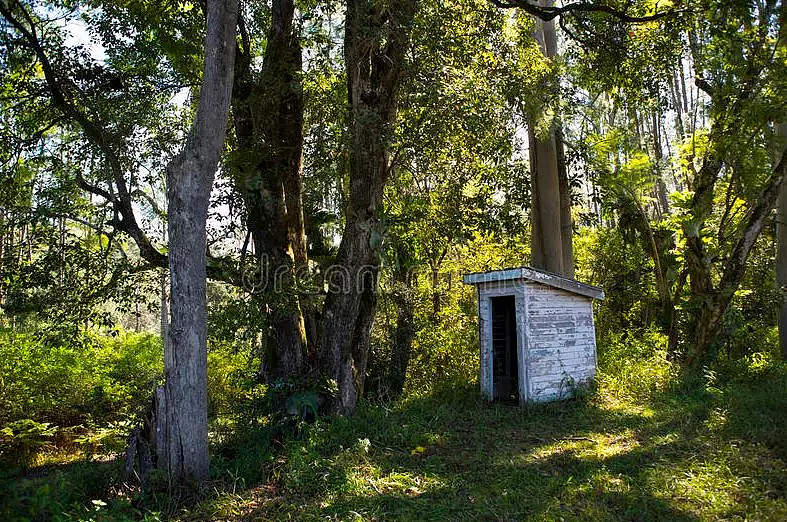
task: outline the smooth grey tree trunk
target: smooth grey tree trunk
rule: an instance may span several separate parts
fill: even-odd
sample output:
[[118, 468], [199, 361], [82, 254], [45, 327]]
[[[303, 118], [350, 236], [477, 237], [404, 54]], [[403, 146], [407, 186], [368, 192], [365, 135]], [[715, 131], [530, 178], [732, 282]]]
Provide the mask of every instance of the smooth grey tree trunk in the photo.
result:
[[[549, 130], [542, 135], [535, 131], [533, 122], [529, 133], [531, 153], [532, 197], [532, 265], [559, 274], [565, 274], [564, 259], [562, 214], [568, 214], [569, 223], [565, 230], [570, 230], [570, 205], [565, 205], [565, 198], [570, 196], [566, 193], [561, 201], [561, 185], [555, 124], [551, 125]], [[545, 57], [552, 58], [557, 55], [557, 41], [554, 20], [546, 22], [536, 20], [537, 26], [534, 35]], [[551, 0], [541, 0], [541, 6], [550, 7], [555, 3]], [[568, 184], [566, 179], [564, 191], [568, 191]]]
[[551, 130], [547, 137], [538, 137], [535, 133], [531, 133], [532, 161], [531, 165], [534, 192], [533, 203], [534, 220], [537, 220], [537, 225], [533, 227], [534, 233], [532, 243], [534, 267], [557, 273], [563, 273], [563, 259], [560, 196], [560, 190], [554, 134]]
[[[778, 327], [782, 360], [787, 360], [787, 237], [787, 182], [780, 187], [777, 211], [777, 254], [776, 261], [777, 283], [779, 287], [781, 297]], [[785, 146], [784, 140], [787, 140], [787, 124], [778, 124], [776, 134], [781, 143], [777, 143], [777, 148], [783, 150]], [[778, 153], [774, 156], [778, 161]]]
[[571, 191], [566, 162], [562, 128], [558, 127], [555, 131], [559, 184], [562, 254], [562, 274], [571, 278], [575, 278], [575, 269], [573, 255], [573, 223], [571, 213], [572, 206]]
[[206, 293], [206, 221], [211, 189], [225, 135], [232, 85], [238, 0], [208, 0], [203, 76], [196, 119], [189, 133], [185, 147], [167, 167], [170, 287], [170, 324], [165, 351], [165, 397], [163, 426], [165, 447], [156, 465], [167, 470], [171, 484], [198, 484], [206, 480], [209, 474], [207, 398]]

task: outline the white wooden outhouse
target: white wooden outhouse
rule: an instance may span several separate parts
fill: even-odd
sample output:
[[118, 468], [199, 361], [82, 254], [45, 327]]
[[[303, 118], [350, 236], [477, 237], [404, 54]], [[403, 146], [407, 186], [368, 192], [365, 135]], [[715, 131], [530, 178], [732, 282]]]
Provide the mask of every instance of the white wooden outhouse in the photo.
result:
[[603, 290], [559, 275], [529, 267], [465, 274], [464, 283], [475, 285], [477, 291], [479, 326], [481, 346], [480, 359], [480, 383], [482, 392], [489, 400], [502, 399], [516, 399], [520, 402], [540, 402], [569, 398], [577, 387], [584, 385], [595, 376], [597, 360], [592, 300], [604, 298]]

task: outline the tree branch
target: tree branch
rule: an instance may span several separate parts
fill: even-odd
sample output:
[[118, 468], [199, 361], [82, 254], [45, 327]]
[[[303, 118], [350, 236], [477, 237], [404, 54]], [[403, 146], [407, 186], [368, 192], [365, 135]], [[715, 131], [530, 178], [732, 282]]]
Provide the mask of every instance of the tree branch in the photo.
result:
[[731, 299], [739, 284], [746, 267], [746, 263], [749, 253], [761, 231], [765, 220], [775, 204], [782, 185], [787, 177], [787, 150], [781, 154], [781, 159], [773, 170], [770, 179], [758, 198], [756, 205], [749, 211], [742, 234], [735, 246], [731, 254], [719, 284], [719, 290], [727, 300]]
[[636, 16], [630, 15], [624, 10], [619, 10], [606, 5], [583, 1], [573, 2], [560, 7], [544, 7], [533, 4], [528, 0], [490, 0], [492, 4], [498, 7], [507, 9], [518, 8], [545, 21], [550, 21], [557, 17], [561, 17], [566, 15], [595, 13], [606, 14], [628, 23], [644, 23], [658, 20], [674, 16], [686, 10], [675, 9], [659, 12], [645, 16]]
[[[105, 198], [112, 203], [121, 218], [110, 221], [112, 225], [129, 235], [137, 244], [141, 256], [151, 263], [163, 266], [166, 262], [166, 257], [154, 247], [136, 221], [130, 194], [124, 176], [124, 171], [119, 157], [107, 140], [106, 134], [100, 124], [95, 122], [72, 101], [68, 88], [60, 80], [37, 35], [35, 23], [27, 8], [17, 1], [10, 5], [0, 0], [0, 13], [14, 29], [18, 31], [32, 50], [39, 61], [54, 105], [68, 118], [80, 126], [88, 139], [101, 151], [109, 164], [118, 194], [117, 198], [111, 193], [88, 183], [80, 173], [77, 174], [77, 183], [82, 189]], [[26, 21], [27, 25], [14, 14], [17, 9]]]

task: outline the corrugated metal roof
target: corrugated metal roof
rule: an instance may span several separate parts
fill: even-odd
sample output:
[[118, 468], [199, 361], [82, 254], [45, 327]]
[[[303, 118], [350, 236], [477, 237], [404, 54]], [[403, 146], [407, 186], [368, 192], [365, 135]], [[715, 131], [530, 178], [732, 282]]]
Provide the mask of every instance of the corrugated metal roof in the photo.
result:
[[467, 274], [463, 276], [463, 283], [473, 285], [522, 279], [529, 280], [591, 298], [602, 300], [604, 296], [603, 289], [591, 285], [585, 284], [564, 276], [527, 266]]

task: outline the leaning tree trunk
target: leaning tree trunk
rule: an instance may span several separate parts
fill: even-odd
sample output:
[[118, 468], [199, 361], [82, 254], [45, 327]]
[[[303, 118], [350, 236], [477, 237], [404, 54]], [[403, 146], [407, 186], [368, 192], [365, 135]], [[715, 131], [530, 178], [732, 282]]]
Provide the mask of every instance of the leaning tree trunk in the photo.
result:
[[200, 483], [208, 478], [209, 468], [207, 403], [206, 290], [206, 223], [210, 192], [224, 139], [231, 92], [235, 49], [235, 32], [237, 17], [237, 0], [208, 0], [204, 68], [198, 110], [184, 149], [167, 167], [170, 286], [171, 290], [169, 341], [165, 346], [165, 418], [158, 421], [164, 424], [166, 447], [159, 450], [158, 466], [167, 470], [173, 484]]
[[[705, 362], [710, 354], [720, 332], [724, 315], [736, 292], [745, 273], [746, 264], [749, 254], [761, 231], [766, 219], [773, 209], [786, 178], [785, 154], [782, 153], [756, 202], [747, 215], [736, 243], [726, 262], [718, 285], [714, 287], [710, 278], [710, 268], [708, 262], [702, 260], [707, 258], [700, 236], [695, 233], [687, 234], [687, 258], [692, 290], [700, 300], [693, 325], [694, 333], [694, 341], [689, 347], [686, 361], [688, 366], [696, 368]], [[710, 188], [710, 195], [704, 192], [706, 188], [703, 182], [695, 195], [696, 200], [699, 196], [698, 208], [704, 208], [704, 201], [712, 201], [712, 184]], [[688, 226], [684, 225], [684, 232], [693, 232], [691, 222]]]
[[307, 266], [301, 194], [303, 131], [303, 97], [300, 77], [302, 66], [301, 49], [293, 24], [294, 0], [274, 0], [272, 7], [272, 20], [267, 39], [262, 74], [255, 80], [251, 70], [251, 42], [242, 25], [233, 93], [233, 111], [235, 131], [238, 142], [238, 186], [245, 203], [247, 227], [251, 233], [259, 270], [254, 282], [259, 288], [253, 288], [257, 299], [264, 299], [271, 309], [262, 373], [267, 379], [300, 375], [303, 371], [307, 337], [295, 282], [295, 268]]
[[685, 255], [686, 265], [692, 297], [697, 304], [691, 311], [691, 326], [688, 332], [688, 345], [685, 355], [686, 363], [691, 367], [704, 358], [712, 343], [710, 332], [718, 314], [717, 297], [711, 275], [711, 263], [702, 234], [703, 226], [711, 213], [716, 179], [722, 167], [721, 160], [712, 155], [705, 159], [702, 166], [695, 177], [695, 189], [691, 204], [691, 218], [683, 223], [683, 230], [686, 244]]
[[338, 394], [330, 400], [329, 409], [335, 413], [346, 414], [354, 411], [359, 393], [363, 391], [371, 327], [376, 309], [380, 255], [384, 230], [380, 218], [383, 190], [391, 169], [390, 154], [391, 128], [395, 122], [396, 110], [395, 102], [417, 0], [393, 0], [384, 10], [369, 0], [347, 0], [344, 49], [350, 112], [350, 196], [346, 211], [345, 229], [337, 256], [337, 268], [331, 275], [334, 283], [343, 282], [342, 288], [329, 292], [324, 307], [320, 363], [322, 372], [338, 384]]

